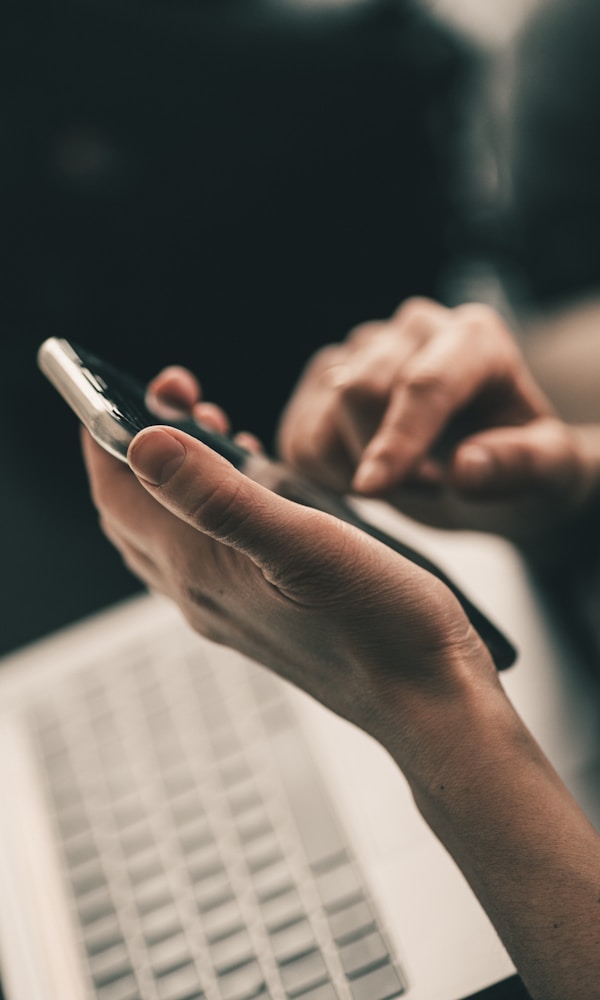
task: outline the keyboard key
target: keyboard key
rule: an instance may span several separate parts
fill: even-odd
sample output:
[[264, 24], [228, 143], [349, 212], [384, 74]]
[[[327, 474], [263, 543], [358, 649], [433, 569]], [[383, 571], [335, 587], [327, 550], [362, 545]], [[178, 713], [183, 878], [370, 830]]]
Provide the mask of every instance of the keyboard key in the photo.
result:
[[286, 862], [282, 860], [266, 867], [256, 872], [252, 876], [253, 885], [259, 900], [264, 900], [283, 893], [293, 887], [293, 881]]
[[335, 942], [342, 943], [375, 927], [375, 921], [371, 910], [366, 900], [359, 900], [329, 914], [329, 923]]
[[135, 885], [139, 886], [149, 882], [164, 874], [163, 866], [155, 846], [153, 845], [139, 852], [129, 860], [128, 873], [130, 881]]
[[114, 913], [115, 909], [108, 886], [103, 886], [98, 889], [82, 897], [77, 903], [80, 919], [84, 925], [90, 925]]
[[244, 926], [237, 901], [233, 898], [202, 914], [202, 924], [208, 941], [213, 942], [234, 932]]
[[287, 996], [291, 998], [304, 993], [310, 988], [325, 982], [329, 978], [327, 967], [319, 950], [313, 950], [312, 952], [306, 953], [291, 960], [280, 966], [280, 973]]
[[[76, 771], [70, 767], [62, 767], [58, 771], [53, 773], [52, 780], [53, 796], [57, 813], [59, 813], [77, 803], [81, 803], [85, 797], [84, 792], [89, 790], [89, 785], [84, 782], [84, 788], [79, 787], [81, 784], [81, 768]], [[92, 781], [92, 787], [97, 788], [97, 783]]]
[[73, 889], [76, 895], [80, 897], [106, 886], [106, 877], [102, 864], [98, 858], [94, 858], [90, 861], [76, 866], [72, 868], [72, 874], [71, 878]]
[[129, 983], [133, 976], [133, 970], [129, 962], [127, 954], [119, 961], [114, 963], [112, 968], [108, 967], [104, 970], [92, 975], [95, 988], [98, 990], [114, 985], [115, 990], [119, 989], [118, 984]]
[[174, 903], [169, 899], [164, 905], [140, 916], [140, 924], [147, 944], [151, 945], [172, 936], [181, 930], [181, 923]]
[[90, 971], [97, 985], [103, 982], [111, 981], [112, 979], [122, 977], [125, 973], [130, 971], [128, 952], [124, 942], [120, 941], [90, 957], [89, 964]]
[[195, 884], [194, 889], [194, 894], [196, 902], [200, 911], [203, 912], [210, 910], [232, 898], [233, 894], [230, 883], [228, 874], [224, 869], [220, 869]]
[[166, 970], [156, 978], [156, 986], [158, 997], [162, 1000], [180, 1000], [184, 996], [188, 996], [194, 991], [199, 991], [202, 996], [201, 984], [197, 970], [193, 962], [188, 962]]
[[240, 753], [231, 756], [222, 761], [219, 768], [222, 780], [225, 788], [230, 788], [238, 785], [252, 777], [252, 773], [248, 763], [244, 755]]
[[117, 825], [120, 830], [146, 819], [146, 814], [144, 807], [137, 794], [131, 794], [126, 797], [121, 799], [113, 803], [113, 813]]
[[161, 768], [163, 772], [184, 759], [184, 755], [178, 734], [166, 727], [162, 729], [158, 727], [153, 730], [153, 748]]
[[393, 998], [399, 997], [405, 992], [404, 987], [397, 972], [393, 966], [388, 963], [350, 982], [350, 987], [353, 1000], [393, 1000]]
[[202, 815], [195, 815], [189, 818], [185, 825], [179, 824], [178, 832], [179, 836], [179, 842], [184, 853], [188, 854], [192, 854], [212, 841], [214, 837], [206, 816]]
[[232, 728], [224, 728], [210, 735], [215, 757], [219, 760], [224, 760], [230, 755], [241, 753], [239, 742], [235, 733]]
[[[238, 817], [236, 821], [237, 828], [241, 832], [244, 828], [245, 823], [251, 823], [257, 815], [264, 816], [264, 805], [253, 778], [228, 789], [228, 798], [229, 804], [232, 810]], [[243, 821], [241, 816], [248, 813], [252, 813], [251, 817], [247, 815]]]
[[193, 854], [188, 854], [187, 859], [187, 863], [188, 873], [192, 881], [196, 882], [216, 873], [223, 869], [223, 865], [219, 851], [215, 843], [211, 842], [199, 845]]
[[213, 943], [210, 949], [212, 960], [215, 968], [219, 973], [223, 973], [249, 961], [253, 956], [253, 946], [247, 928], [243, 928]]
[[277, 860], [282, 859], [282, 854], [278, 839], [272, 829], [267, 829], [262, 836], [253, 839], [247, 843], [244, 853], [246, 863], [250, 870], [254, 872], [271, 864]]
[[284, 700], [278, 695], [275, 700], [271, 700], [269, 704], [264, 704], [260, 706], [260, 714], [268, 732], [271, 733], [279, 729], [284, 729], [289, 728], [290, 720], [290, 709]]
[[67, 839], [77, 835], [90, 832], [90, 824], [86, 814], [82, 806], [79, 802], [75, 802], [62, 810], [58, 817], [58, 822], [63, 839]]
[[389, 959], [388, 949], [386, 943], [377, 931], [373, 931], [340, 948], [340, 958], [347, 977], [352, 978]]
[[304, 915], [303, 905], [296, 889], [292, 887], [277, 895], [261, 901], [260, 905], [266, 927], [270, 930], [275, 930], [290, 922], [298, 919]]
[[154, 845], [154, 839], [146, 817], [143, 817], [140, 821], [120, 831], [120, 841], [123, 851], [128, 858], [142, 852], [148, 848]]
[[270, 938], [274, 956], [280, 963], [300, 955], [315, 948], [317, 943], [313, 928], [307, 919], [303, 918], [272, 933]]
[[236, 826], [238, 835], [244, 844], [248, 844], [267, 835], [272, 832], [272, 826], [268, 815], [265, 810], [261, 802], [251, 810], [243, 814], [237, 819]]
[[183, 931], [178, 931], [168, 937], [159, 940], [148, 948], [148, 955], [151, 966], [156, 973], [160, 974], [169, 967], [184, 963], [191, 958], [189, 945]]
[[122, 758], [119, 754], [111, 766], [111, 770], [105, 769], [104, 776], [105, 782], [108, 787], [110, 794], [110, 799], [115, 803], [121, 800], [126, 799], [135, 794], [137, 790], [137, 783], [135, 778], [131, 771], [123, 768]]
[[165, 872], [159, 871], [149, 878], [142, 882], [135, 889], [135, 899], [138, 911], [142, 913], [150, 912], [164, 905], [166, 901], [171, 899], [171, 893], [169, 881]]
[[310, 989], [301, 994], [300, 1000], [338, 1000], [339, 995], [332, 983], [325, 983]]
[[317, 866], [338, 854], [345, 842], [329, 798], [324, 789], [318, 769], [308, 749], [300, 739], [299, 734], [293, 729], [277, 730], [272, 734], [273, 754], [286, 776], [286, 785], [290, 802], [309, 864]]
[[90, 957], [107, 949], [117, 944], [123, 940], [123, 932], [115, 912], [113, 912], [103, 919], [96, 922], [86, 929], [84, 940], [86, 951]]
[[65, 841], [63, 849], [67, 863], [72, 868], [90, 861], [98, 857], [98, 849], [90, 831], [86, 830]]
[[326, 871], [318, 873], [316, 879], [319, 895], [325, 908], [329, 910], [337, 909], [341, 905], [358, 897], [362, 894], [362, 883], [354, 866], [348, 861]]
[[183, 828], [185, 824], [203, 815], [201, 801], [197, 791], [189, 789], [179, 794], [170, 801], [169, 805], [177, 825], [178, 829]]
[[121, 979], [104, 985], [96, 990], [95, 1000], [140, 1000], [140, 994], [134, 975], [128, 975]]
[[186, 988], [182, 992], [178, 991], [176, 995], [171, 1000], [205, 1000], [206, 995], [202, 989], [198, 989], [192, 986], [191, 990]]
[[257, 696], [258, 702], [261, 709], [268, 703], [275, 700], [280, 703], [286, 708], [285, 703], [282, 698], [282, 682], [266, 668], [258, 664], [254, 665], [248, 674], [248, 679], [252, 688]]
[[246, 964], [219, 976], [218, 983], [222, 1000], [252, 1000], [265, 992], [266, 986], [264, 976], [257, 961], [252, 960]]
[[177, 762], [174, 766], [168, 769], [163, 775], [164, 784], [169, 796], [174, 796], [196, 789], [196, 781], [186, 762]]

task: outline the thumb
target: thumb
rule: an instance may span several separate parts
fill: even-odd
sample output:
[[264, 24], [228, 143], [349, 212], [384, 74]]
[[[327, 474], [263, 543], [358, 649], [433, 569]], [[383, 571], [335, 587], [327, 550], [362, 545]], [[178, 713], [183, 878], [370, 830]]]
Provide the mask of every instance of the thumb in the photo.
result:
[[327, 516], [297, 505], [255, 482], [202, 442], [174, 428], [152, 427], [141, 431], [129, 445], [128, 464], [145, 489], [164, 507], [176, 516], [204, 534], [246, 555], [272, 579], [280, 577], [277, 566], [300, 563], [307, 556], [314, 562], [315, 552], [323, 552], [331, 544], [330, 529], [323, 519]]
[[459, 493], [469, 497], [494, 500], [516, 498], [533, 492], [567, 496], [579, 486], [583, 475], [582, 462], [575, 436], [567, 425], [552, 417], [545, 417], [522, 426], [495, 428], [472, 436], [460, 444], [454, 452], [450, 472], [452, 484]]

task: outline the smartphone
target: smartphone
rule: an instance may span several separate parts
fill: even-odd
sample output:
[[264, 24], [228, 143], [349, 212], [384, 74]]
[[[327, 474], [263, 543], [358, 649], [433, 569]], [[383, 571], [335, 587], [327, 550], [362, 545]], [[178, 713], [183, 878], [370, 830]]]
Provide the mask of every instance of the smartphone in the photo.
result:
[[246, 475], [295, 502], [325, 511], [359, 528], [438, 578], [453, 592], [489, 650], [497, 669], [506, 669], [516, 661], [517, 653], [515, 646], [483, 612], [479, 610], [446, 573], [426, 556], [361, 517], [342, 497], [314, 485], [281, 462], [267, 455], [249, 452], [227, 436], [203, 427], [184, 413], [148, 399], [142, 382], [108, 363], [74, 342], [61, 338], [51, 337], [43, 342], [38, 351], [38, 363], [41, 370], [55, 387], [98, 443], [116, 458], [126, 462], [129, 443], [136, 434], [146, 426], [165, 425], [176, 427], [198, 439], [223, 456]]

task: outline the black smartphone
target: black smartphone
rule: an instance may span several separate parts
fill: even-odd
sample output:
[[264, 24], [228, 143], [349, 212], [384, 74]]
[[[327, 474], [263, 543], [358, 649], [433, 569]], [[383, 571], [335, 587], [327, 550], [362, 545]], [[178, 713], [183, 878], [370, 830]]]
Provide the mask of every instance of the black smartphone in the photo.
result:
[[341, 497], [314, 485], [280, 462], [266, 455], [249, 452], [227, 436], [204, 428], [184, 414], [148, 401], [144, 384], [76, 344], [63, 338], [52, 337], [43, 342], [38, 351], [38, 366], [71, 407], [96, 441], [114, 456], [125, 462], [130, 441], [144, 427], [155, 425], [174, 426], [197, 438], [226, 458], [237, 468], [257, 481], [293, 501], [325, 511], [359, 528], [438, 578], [453, 592], [488, 648], [498, 670], [509, 668], [516, 661], [517, 651], [510, 641], [483, 612], [479, 610], [445, 572], [427, 557], [363, 518]]

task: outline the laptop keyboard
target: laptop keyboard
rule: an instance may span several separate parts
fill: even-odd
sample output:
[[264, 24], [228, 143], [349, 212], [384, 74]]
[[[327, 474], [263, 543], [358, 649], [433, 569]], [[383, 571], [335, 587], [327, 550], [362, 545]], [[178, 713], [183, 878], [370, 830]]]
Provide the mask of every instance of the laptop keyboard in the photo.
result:
[[215, 673], [203, 648], [178, 632], [179, 649], [131, 650], [117, 663], [100, 662], [66, 680], [32, 709], [32, 727], [57, 843], [57, 849], [90, 998], [110, 1000], [390, 1000], [406, 992], [403, 976], [394, 960], [359, 865], [350, 848], [285, 694], [285, 685], [262, 668], [235, 661]]

